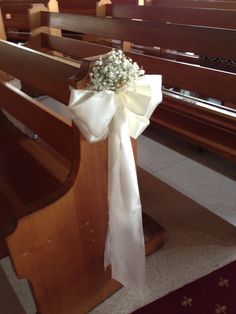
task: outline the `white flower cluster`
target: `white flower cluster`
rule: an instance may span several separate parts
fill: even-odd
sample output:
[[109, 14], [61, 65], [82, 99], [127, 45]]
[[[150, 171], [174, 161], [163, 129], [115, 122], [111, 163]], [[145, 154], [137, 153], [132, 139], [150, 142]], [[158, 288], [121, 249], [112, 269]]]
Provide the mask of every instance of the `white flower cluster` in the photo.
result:
[[106, 91], [108, 90], [115, 91], [125, 85], [129, 85], [134, 84], [138, 77], [144, 75], [145, 71], [139, 67], [137, 63], [126, 57], [122, 51], [114, 49], [106, 55], [100, 58], [95, 62], [95, 66], [93, 67], [91, 73], [89, 73], [90, 78], [90, 82], [88, 84], [88, 89], [98, 91]]

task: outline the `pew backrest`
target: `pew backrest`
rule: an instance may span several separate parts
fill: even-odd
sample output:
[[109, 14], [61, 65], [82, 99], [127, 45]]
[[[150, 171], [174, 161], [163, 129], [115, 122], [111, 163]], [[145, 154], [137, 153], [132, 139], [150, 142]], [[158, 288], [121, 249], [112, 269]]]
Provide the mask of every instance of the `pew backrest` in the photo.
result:
[[[0, 40], [0, 69], [20, 80], [28, 86], [37, 89], [43, 94], [48, 95], [60, 102], [67, 105], [69, 101], [70, 93], [69, 85], [76, 81], [82, 79], [88, 69], [88, 62], [82, 62], [72, 65], [56, 59], [50, 56], [37, 52], [25, 47], [20, 47], [15, 44]], [[36, 100], [31, 99], [22, 92], [11, 86], [9, 83], [2, 81], [0, 89], [2, 97], [1, 106], [16, 118], [20, 120], [25, 125], [41, 136], [43, 139], [59, 151], [59, 153], [70, 160], [72, 153], [71, 143], [67, 140], [70, 133], [71, 135], [71, 122], [55, 113], [49, 110], [44, 106], [40, 106]], [[15, 105], [21, 98], [22, 108]]]
[[59, 11], [62, 13], [68, 13], [81, 14], [92, 15], [96, 15], [96, 7], [97, 1], [95, 0], [82, 1], [80, 0], [77, 1], [75, 0], [68, 1], [64, 0], [59, 0]]
[[168, 49], [176, 49], [184, 52], [188, 51], [211, 56], [215, 56], [217, 50], [218, 56], [228, 58], [234, 58], [236, 45], [235, 38], [236, 31], [234, 30], [215, 29], [206, 27], [196, 27], [188, 25], [177, 25], [158, 23], [147, 21], [136, 21], [117, 19], [77, 15], [70, 15], [45, 12], [41, 12], [41, 22], [43, 26], [63, 29], [71, 31], [86, 33], [108, 38], [130, 41], [142, 45], [162, 47]]
[[[151, 21], [159, 23], [182, 25], [205, 26], [211, 28], [236, 29], [236, 10], [232, 10], [209, 8], [190, 8], [155, 6], [144, 6], [132, 5], [113, 4], [109, 5], [106, 5], [106, 15], [119, 18], [130, 19], [137, 19], [147, 21]], [[236, 72], [236, 68], [233, 62], [218, 62], [213, 60], [213, 58], [207, 58], [207, 56], [203, 54], [200, 58], [196, 55], [183, 54], [173, 50], [169, 51], [164, 49], [158, 50], [151, 48], [135, 47], [134, 45], [125, 43], [127, 47], [135, 49], [141, 49], [146, 53], [163, 57], [170, 58], [185, 62], [191, 62], [197, 64], [203, 64], [224, 70]]]
[[170, 23], [181, 24], [194, 25], [214, 27], [225, 28], [229, 28], [236, 29], [236, 8], [233, 10], [220, 9], [202, 8], [194, 8], [190, 7], [190, 8], [155, 6], [144, 6], [132, 5], [112, 4], [110, 5], [106, 5], [106, 15], [119, 18], [138, 19], [150, 21], [154, 21], [164, 23]]
[[[39, 100], [32, 98], [10, 82], [0, 79], [0, 108], [9, 114], [38, 135], [39, 141], [32, 141], [28, 139], [15, 128], [11, 124], [0, 111], [0, 125], [1, 161], [0, 200], [1, 204], [0, 213], [0, 256], [3, 257], [5, 253], [3, 237], [13, 232], [16, 227], [18, 219], [37, 209], [42, 207], [63, 195], [72, 183], [72, 179], [75, 175], [72, 170], [77, 171], [79, 159], [74, 153], [78, 154], [79, 144], [78, 138], [79, 134], [75, 126], [67, 119], [61, 116], [49, 108]], [[66, 105], [68, 104], [70, 95], [69, 85], [71, 84], [75, 87], [77, 83], [86, 76], [90, 65], [88, 61], [81, 61], [73, 66], [36, 51], [2, 40], [0, 40], [0, 71], [3, 71], [20, 80], [21, 84], [25, 83], [39, 90]]]
[[30, 30], [35, 28], [35, 20], [37, 17], [37, 12], [41, 11], [45, 11], [47, 10], [53, 12], [58, 12], [58, 4], [56, 0], [42, 1], [44, 0], [32, 1], [27, 0], [23, 1], [7, 1], [5, 0], [0, 2], [0, 7], [2, 12], [3, 24], [7, 35], [7, 39], [14, 42], [24, 42], [28, 40]]
[[215, 1], [199, 0], [152, 0], [152, 5], [164, 6], [177, 7], [184, 7], [203, 8], [212, 8], [225, 9], [234, 10], [236, 9], [236, 5], [235, 1], [221, 1], [213, 0]]
[[[41, 26], [51, 27], [114, 39], [127, 41], [144, 46], [151, 46], [162, 47], [166, 49], [175, 49], [184, 52], [214, 56], [235, 59], [236, 43], [236, 31], [232, 29], [224, 29], [201, 26], [159, 23], [151, 21], [140, 21], [127, 19], [87, 16], [56, 13], [41, 12]], [[176, 98], [171, 100], [171, 96], [164, 91], [164, 100], [157, 110], [157, 120], [166, 126], [166, 118], [171, 120], [168, 124], [169, 129], [173, 128], [176, 132], [183, 133], [196, 141], [205, 143], [207, 147], [214, 146], [218, 151], [223, 150], [227, 155], [235, 156], [235, 142], [232, 137], [235, 132], [235, 124], [234, 109], [230, 110], [224, 107], [218, 108], [207, 105], [199, 106], [190, 99], [186, 104], [185, 99]], [[130, 57], [144, 68], [147, 74], [163, 74], [163, 86], [182, 89], [197, 93], [203, 96], [217, 99], [223, 102], [236, 103], [235, 91], [236, 73], [226, 72], [189, 63], [137, 53], [131, 51], [127, 53]], [[104, 53], [109, 51], [111, 47], [67, 39], [44, 34], [38, 34], [37, 41], [41, 43], [42, 47], [54, 51], [60, 51], [77, 59], [91, 55]], [[218, 131], [213, 128], [215, 134], [214, 143], [208, 144], [201, 133], [201, 140], [196, 136], [191, 135], [201, 127], [205, 127], [207, 123], [212, 123], [213, 119]], [[191, 128], [192, 118], [199, 116], [201, 121], [208, 120], [203, 126], [196, 126], [194, 131], [180, 131], [181, 127], [173, 127], [177, 120], [181, 121], [186, 114], [190, 120], [183, 121], [183, 125]], [[219, 129], [223, 122], [227, 134], [230, 138], [229, 149], [223, 145], [223, 135], [219, 135]], [[172, 111], [172, 118], [168, 117]], [[156, 121], [155, 114], [152, 119]], [[222, 142], [219, 146], [218, 141]]]
[[110, 0], [69, 0], [71, 1], [64, 0], [60, 0], [58, 1], [59, 7], [59, 11], [62, 13], [80, 14], [89, 15], [95, 15], [93, 16], [100, 15], [104, 15], [104, 13], [100, 11], [103, 10], [103, 6], [111, 2]]

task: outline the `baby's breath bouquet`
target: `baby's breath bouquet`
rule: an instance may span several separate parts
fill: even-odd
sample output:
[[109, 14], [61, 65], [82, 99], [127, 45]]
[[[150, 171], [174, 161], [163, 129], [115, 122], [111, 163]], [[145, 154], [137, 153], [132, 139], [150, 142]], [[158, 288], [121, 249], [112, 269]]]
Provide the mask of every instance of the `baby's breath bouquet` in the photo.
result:
[[139, 67], [137, 63], [126, 57], [122, 51], [113, 49], [112, 51], [96, 60], [94, 66], [89, 74], [90, 80], [87, 86], [89, 90], [102, 91], [108, 91], [108, 90], [116, 92], [120, 88], [126, 85], [135, 85], [135, 81], [141, 76], [144, 75], [145, 71]]

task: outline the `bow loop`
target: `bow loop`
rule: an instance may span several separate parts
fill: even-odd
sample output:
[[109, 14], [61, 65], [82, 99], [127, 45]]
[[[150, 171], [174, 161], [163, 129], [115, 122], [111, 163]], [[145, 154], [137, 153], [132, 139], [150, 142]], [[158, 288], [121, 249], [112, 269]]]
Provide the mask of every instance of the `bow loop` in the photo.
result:
[[69, 105], [70, 110], [72, 114], [72, 118], [75, 123], [79, 128], [84, 137], [90, 142], [98, 141], [106, 138], [108, 133], [108, 128], [111, 121], [114, 115], [116, 110], [117, 104], [114, 97], [114, 92], [97, 92], [86, 90], [77, 90], [71, 89], [71, 95]]
[[162, 81], [160, 75], [146, 75], [139, 78], [136, 82], [135, 86], [124, 87], [118, 91], [117, 97], [118, 99], [118, 104], [122, 103], [124, 105], [128, 123], [130, 136], [135, 139], [140, 135], [149, 124], [149, 119], [156, 107], [162, 100], [161, 85]]

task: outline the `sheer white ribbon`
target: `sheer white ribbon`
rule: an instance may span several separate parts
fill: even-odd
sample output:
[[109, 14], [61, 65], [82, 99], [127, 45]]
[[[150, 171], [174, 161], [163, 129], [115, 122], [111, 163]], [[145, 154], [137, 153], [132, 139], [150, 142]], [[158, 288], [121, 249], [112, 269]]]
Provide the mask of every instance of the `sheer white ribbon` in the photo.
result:
[[104, 261], [105, 268], [111, 263], [112, 269], [112, 277], [127, 287], [143, 291], [145, 279], [145, 254], [141, 206], [134, 158], [130, 138], [130, 136], [136, 139], [143, 131], [149, 123], [149, 118], [162, 99], [161, 84], [163, 78], [159, 75], [145, 75], [137, 81], [135, 87], [123, 87], [117, 92], [97, 92], [86, 90], [71, 90], [71, 95], [69, 106], [72, 114], [72, 118], [84, 136], [89, 142], [93, 142], [105, 139], [108, 135], [109, 150], [108, 179], [109, 221], [106, 243]]

